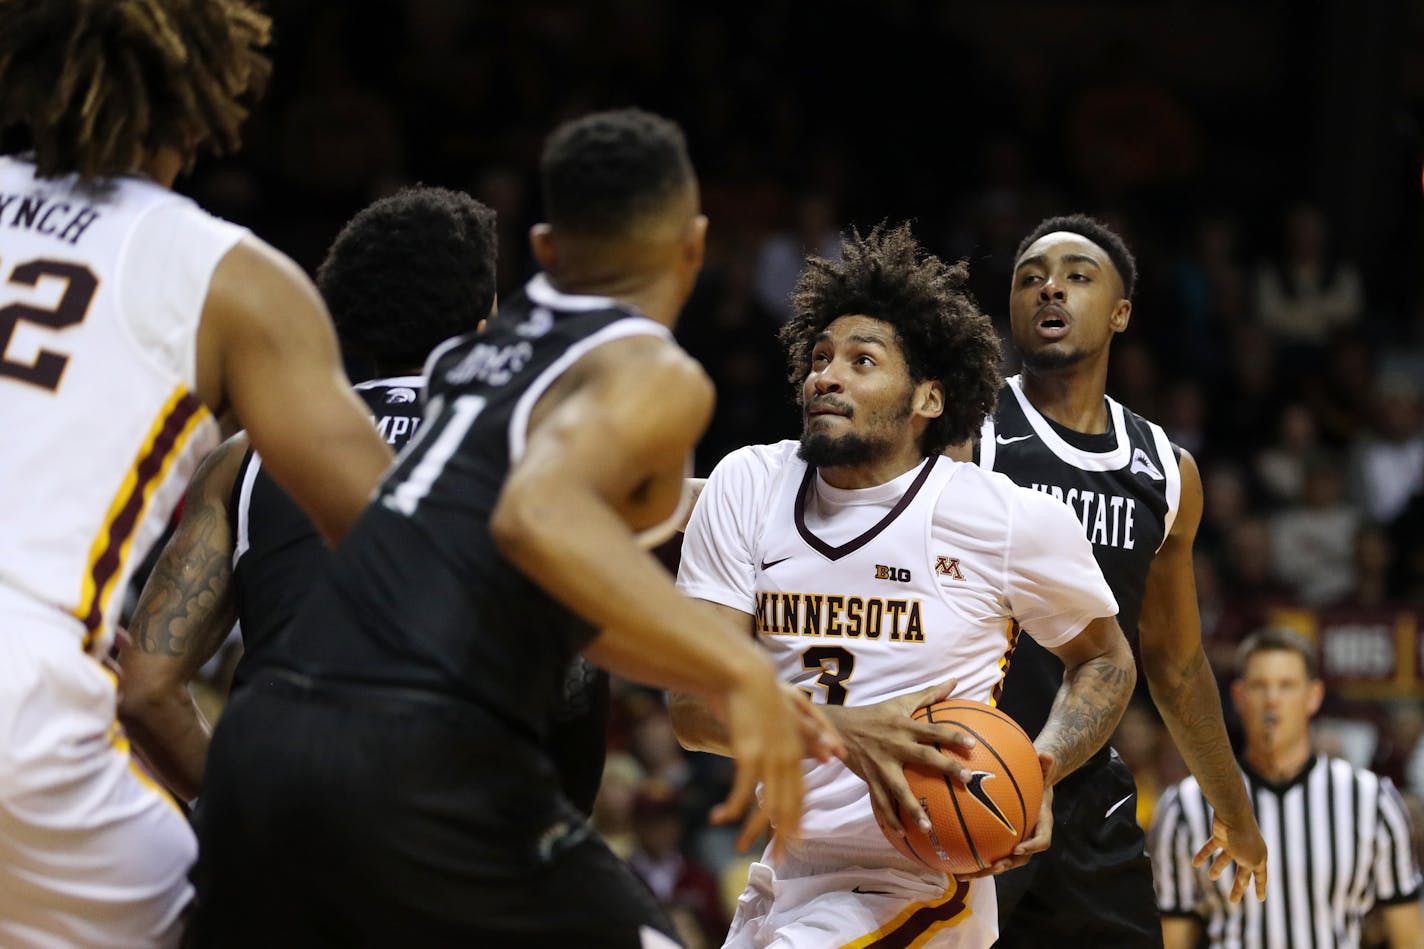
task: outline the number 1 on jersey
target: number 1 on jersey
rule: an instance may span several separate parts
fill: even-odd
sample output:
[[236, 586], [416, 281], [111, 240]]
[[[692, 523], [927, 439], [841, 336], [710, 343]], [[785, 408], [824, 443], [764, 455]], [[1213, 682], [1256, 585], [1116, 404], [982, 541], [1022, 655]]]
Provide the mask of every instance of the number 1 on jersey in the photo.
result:
[[465, 394], [456, 398], [452, 405], [446, 424], [406, 477], [382, 502], [387, 507], [408, 517], [414, 515], [420, 502], [429, 492], [433, 484], [457, 449], [468, 431], [487, 403], [485, 396]]

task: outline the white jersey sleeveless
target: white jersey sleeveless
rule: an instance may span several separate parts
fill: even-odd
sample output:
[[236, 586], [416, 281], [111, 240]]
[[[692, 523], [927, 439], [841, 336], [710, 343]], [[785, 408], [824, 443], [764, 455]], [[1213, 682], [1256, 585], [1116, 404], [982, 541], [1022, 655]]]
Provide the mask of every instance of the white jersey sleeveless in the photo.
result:
[[[683, 545], [677, 586], [686, 594], [752, 613], [757, 638], [770, 654], [781, 679], [804, 688], [818, 703], [869, 705], [958, 677], [955, 697], [993, 702], [1017, 623], [1047, 648], [1066, 643], [1094, 618], [1114, 615], [1117, 607], [1072, 512], [1051, 497], [1018, 487], [1003, 476], [936, 456], [887, 484], [860, 490], [836, 490], [796, 456], [796, 441], [736, 450], [717, 465], [696, 505]], [[821, 860], [831, 851], [864, 866], [905, 864], [876, 825], [866, 784], [838, 761], [807, 764], [802, 836]]]
[[0, 331], [0, 525], [0, 600], [19, 597], [53, 607], [51, 619], [95, 652], [106, 649], [123, 589], [134, 567], [160, 535], [197, 461], [217, 443], [218, 427], [196, 396], [196, 333], [213, 270], [247, 231], [206, 214], [190, 200], [139, 177], [121, 177], [100, 185], [83, 185], [74, 176], [39, 180], [30, 161], [0, 157]]

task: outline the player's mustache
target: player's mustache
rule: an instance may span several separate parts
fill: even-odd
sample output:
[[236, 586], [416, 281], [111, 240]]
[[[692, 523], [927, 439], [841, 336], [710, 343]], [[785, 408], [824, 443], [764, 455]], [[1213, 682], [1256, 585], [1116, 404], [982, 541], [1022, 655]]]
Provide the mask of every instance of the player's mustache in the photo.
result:
[[813, 399], [805, 404], [804, 411], [808, 416], [814, 411], [821, 409], [829, 409], [840, 413], [848, 418], [853, 417], [854, 409], [849, 405], [831, 396], [821, 396]]

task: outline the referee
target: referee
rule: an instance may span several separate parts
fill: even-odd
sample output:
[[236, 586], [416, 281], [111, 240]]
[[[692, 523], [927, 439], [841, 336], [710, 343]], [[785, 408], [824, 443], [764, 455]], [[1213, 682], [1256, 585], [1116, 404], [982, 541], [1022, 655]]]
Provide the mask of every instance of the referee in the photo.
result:
[[1404, 804], [1390, 780], [1311, 750], [1308, 725], [1324, 697], [1312, 645], [1296, 633], [1268, 628], [1249, 637], [1240, 647], [1232, 696], [1242, 721], [1246, 741], [1240, 765], [1273, 861], [1265, 902], [1229, 903], [1231, 871], [1212, 881], [1208, 866], [1194, 867], [1196, 846], [1210, 836], [1211, 810], [1193, 777], [1171, 788], [1161, 799], [1151, 832], [1151, 854], [1166, 949], [1193, 949], [1204, 934], [1211, 949], [1330, 949], [1360, 946], [1363, 916], [1380, 904], [1391, 949], [1424, 948], [1424, 925], [1420, 910], [1421, 870], [1411, 850], [1410, 826]]

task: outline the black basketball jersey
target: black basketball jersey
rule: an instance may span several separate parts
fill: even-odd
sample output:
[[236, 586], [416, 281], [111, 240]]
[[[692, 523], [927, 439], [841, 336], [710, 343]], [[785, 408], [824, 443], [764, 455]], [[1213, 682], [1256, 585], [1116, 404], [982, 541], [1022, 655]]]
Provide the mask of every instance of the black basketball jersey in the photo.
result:
[[[230, 501], [229, 520], [234, 532], [233, 585], [239, 629], [245, 651], [234, 676], [235, 684], [242, 684], [249, 669], [260, 662], [275, 633], [288, 623], [324, 568], [329, 552], [313, 523], [262, 467], [260, 456], [249, 447], [235, 480]], [[396, 450], [409, 441], [421, 424], [420, 394], [424, 381], [417, 375], [367, 381], [354, 387], [370, 411], [378, 430]]]
[[[982, 467], [1007, 475], [1016, 484], [1049, 494], [1067, 503], [1082, 523], [1100, 567], [1119, 605], [1118, 622], [1134, 647], [1149, 565], [1170, 530], [1177, 511], [1181, 487], [1177, 452], [1162, 429], [1108, 397], [1109, 431], [1102, 435], [1083, 435], [1052, 422], [1033, 407], [1022, 390], [1021, 378], [1015, 375], [1001, 389], [996, 412], [984, 423], [976, 459]], [[1029, 637], [1019, 636], [1006, 673], [999, 705], [1035, 736], [1044, 723], [1062, 681], [1063, 665]]]
[[428, 361], [426, 421], [332, 558], [330, 568], [283, 636], [274, 662], [323, 679], [432, 691], [472, 702], [541, 746], [568, 705], [564, 676], [577, 652], [593, 637], [595, 631], [505, 560], [493, 542], [488, 523], [510, 468], [523, 454], [533, 406], [556, 379], [586, 353], [610, 341], [642, 334], [673, 340], [666, 327], [606, 298], [560, 294], [541, 274], [506, 302], [486, 333], [456, 337], [437, 349]]

